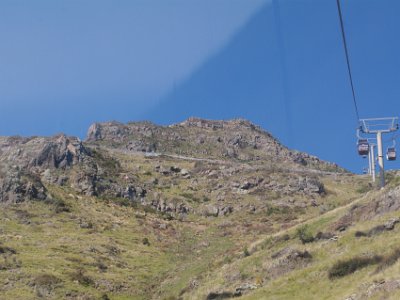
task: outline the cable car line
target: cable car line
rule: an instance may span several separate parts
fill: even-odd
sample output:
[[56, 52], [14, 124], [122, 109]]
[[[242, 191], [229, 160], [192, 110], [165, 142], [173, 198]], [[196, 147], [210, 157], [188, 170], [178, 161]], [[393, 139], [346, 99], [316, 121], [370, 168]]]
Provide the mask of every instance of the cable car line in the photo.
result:
[[[377, 156], [377, 161], [379, 166], [380, 180], [380, 186], [382, 189], [385, 185], [385, 174], [384, 167], [382, 134], [388, 134], [399, 130], [399, 117], [370, 118], [368, 119], [360, 119], [354, 85], [349, 56], [341, 8], [340, 0], [336, 0], [342, 35], [342, 40], [345, 53], [348, 72], [352, 93], [353, 101], [357, 118], [357, 121], [359, 125], [356, 132], [357, 134], [358, 140], [357, 144], [358, 154], [364, 158], [368, 156], [369, 166], [368, 172], [372, 177], [372, 181], [375, 182], [375, 158], [374, 149], [377, 148], [378, 155]], [[397, 157], [395, 145], [397, 136], [393, 135], [392, 138], [392, 146], [387, 148], [386, 153], [386, 159], [389, 161], [395, 161]], [[361, 135], [369, 135], [372, 134], [376, 134], [376, 144], [370, 144], [368, 138]]]
[[344, 27], [342, 14], [341, 9], [340, 0], [337, 0], [337, 4], [340, 22], [341, 27], [342, 39], [344, 47], [347, 65], [348, 72], [350, 81], [353, 99], [356, 114], [357, 118], [357, 123], [359, 119], [360, 120], [358, 108], [353, 81], [350, 63], [346, 39]]

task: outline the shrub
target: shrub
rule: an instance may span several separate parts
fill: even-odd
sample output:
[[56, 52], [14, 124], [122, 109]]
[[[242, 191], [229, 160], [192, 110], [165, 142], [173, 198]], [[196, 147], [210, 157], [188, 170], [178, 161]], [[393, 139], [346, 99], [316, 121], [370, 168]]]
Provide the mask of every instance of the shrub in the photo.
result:
[[291, 211], [289, 207], [284, 206], [280, 207], [276, 206], [268, 206], [266, 213], [268, 217], [274, 214], [285, 215], [285, 216], [289, 214]]
[[71, 211], [70, 207], [64, 200], [57, 198], [47, 198], [45, 201], [46, 204], [54, 206], [53, 207], [53, 208], [56, 213], [69, 212]]
[[43, 287], [44, 286], [48, 287], [52, 287], [56, 285], [61, 282], [61, 280], [53, 275], [49, 274], [42, 274], [35, 277], [32, 283], [35, 286], [39, 286]]
[[400, 249], [397, 249], [389, 255], [385, 256], [379, 264], [375, 272], [379, 272], [395, 264], [400, 257]]
[[231, 256], [225, 256], [223, 260], [223, 264], [230, 264], [233, 260]]
[[157, 212], [157, 211], [154, 207], [147, 205], [143, 207], [144, 212], [147, 213], [152, 214], [156, 214]]
[[210, 200], [211, 199], [206, 196], [203, 196], [203, 197], [202, 201], [205, 202], [209, 202]]
[[82, 269], [78, 269], [78, 270], [70, 275], [72, 281], [76, 281], [80, 284], [84, 286], [89, 286], [94, 284], [94, 282], [90, 277], [86, 275], [84, 270]]
[[355, 233], [355, 237], [366, 237], [367, 235], [365, 232], [361, 231], [356, 231]]
[[251, 255], [247, 247], [245, 247], [243, 251], [243, 256], [246, 257], [250, 256]]
[[138, 207], [138, 203], [127, 198], [120, 198], [116, 197], [114, 198], [110, 198], [100, 197], [106, 201], [106, 203], [113, 202], [111, 203], [115, 204], [119, 206], [126, 207], [131, 207], [136, 208]]
[[314, 239], [313, 235], [308, 226], [309, 225], [304, 225], [297, 229], [296, 234], [297, 236], [303, 244], [309, 243], [314, 241]]
[[[196, 197], [191, 193], [190, 193], [185, 192], [180, 195], [185, 198], [189, 201], [197, 202], [201, 202], [199, 201], [201, 200]], [[204, 202], [206, 202], [205, 200]]]
[[207, 295], [206, 300], [212, 300], [225, 299], [229, 299], [235, 297], [235, 295], [233, 293], [229, 292], [224, 292], [218, 293], [212, 292]]
[[12, 248], [6, 246], [0, 245], [0, 254], [16, 254], [16, 250]]
[[150, 243], [147, 237], [145, 237], [144, 239], [143, 237], [142, 243], [143, 245], [150, 246]]
[[372, 190], [373, 188], [372, 184], [368, 183], [370, 184], [365, 185], [361, 185], [361, 186], [357, 188], [356, 192], [362, 194], [364, 194]]
[[11, 259], [6, 256], [2, 257], [1, 255], [0, 258], [2, 258], [0, 261], [0, 271], [3, 270], [9, 270], [19, 268], [22, 266], [21, 261], [17, 260], [17, 258], [16, 257], [12, 257], [12, 259]]
[[103, 300], [110, 300], [109, 296], [107, 294], [103, 294], [100, 299]]
[[105, 272], [106, 272], [108, 268], [106, 264], [100, 259], [99, 259], [92, 265], [98, 268], [100, 270], [98, 271]]
[[382, 257], [376, 255], [372, 257], [362, 257], [358, 256], [345, 260], [339, 261], [333, 265], [329, 271], [328, 275], [330, 279], [342, 277], [353, 273], [358, 270], [368, 266], [371, 265], [376, 264], [382, 261]]

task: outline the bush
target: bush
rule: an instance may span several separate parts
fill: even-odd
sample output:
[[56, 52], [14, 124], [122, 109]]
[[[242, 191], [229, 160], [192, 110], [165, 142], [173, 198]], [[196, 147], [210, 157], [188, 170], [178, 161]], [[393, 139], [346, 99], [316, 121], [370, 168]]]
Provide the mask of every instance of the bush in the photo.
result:
[[356, 231], [355, 233], [355, 237], [366, 237], [367, 235], [365, 232], [361, 231]]
[[56, 213], [69, 212], [71, 211], [70, 207], [64, 200], [57, 198], [47, 198], [45, 201], [46, 204], [51, 205], [53, 206], [54, 210]]
[[72, 281], [76, 281], [80, 284], [84, 286], [89, 286], [94, 284], [94, 282], [90, 277], [86, 275], [84, 270], [82, 269], [78, 269], [78, 270], [70, 275], [70, 277]]
[[130, 207], [137, 208], [138, 206], [137, 202], [130, 200], [132, 199], [116, 197], [112, 198], [108, 197], [109, 198], [102, 197], [100, 197], [106, 201], [106, 203], [112, 202], [112, 203], [117, 205], [119, 206], [126, 207]]
[[150, 243], [147, 237], [145, 237], [144, 239], [143, 237], [142, 243], [143, 245], [150, 246]]
[[375, 272], [379, 272], [395, 264], [400, 257], [400, 249], [396, 249], [394, 252], [389, 255], [384, 257], [378, 266]]
[[196, 202], [201, 202], [199, 201], [201, 200], [196, 197], [191, 193], [183, 192], [185, 193], [181, 193], [181, 196], [185, 198], [189, 201]]
[[280, 207], [276, 206], [268, 206], [266, 213], [268, 217], [274, 214], [285, 215], [285, 216], [289, 214], [291, 211], [289, 207], [284, 206]]
[[110, 300], [109, 296], [107, 294], [103, 294], [100, 299], [103, 300]]
[[43, 287], [44, 286], [49, 287], [53, 287], [61, 282], [61, 280], [53, 275], [49, 274], [41, 274], [37, 276], [36, 276], [33, 281], [32, 284], [35, 286], [39, 286]]
[[205, 202], [209, 202], [210, 200], [211, 199], [206, 196], [203, 196], [203, 197], [202, 201]]
[[207, 295], [206, 300], [216, 300], [229, 299], [235, 297], [235, 294], [234, 294], [230, 292], [224, 292], [218, 293], [212, 292]]
[[10, 247], [4, 246], [0, 244], [0, 254], [16, 254], [16, 250]]
[[372, 257], [361, 257], [359, 256], [351, 258], [347, 260], [338, 261], [338, 262], [333, 265], [329, 271], [328, 275], [330, 279], [342, 277], [353, 273], [358, 270], [368, 266], [371, 265], [376, 264], [382, 261], [382, 257], [376, 255]]
[[304, 225], [297, 229], [296, 234], [297, 236], [303, 244], [309, 243], [314, 241], [314, 237], [308, 226], [309, 225]]
[[366, 184], [368, 185], [361, 185], [361, 186], [357, 188], [356, 192], [362, 194], [364, 194], [372, 190], [373, 188], [372, 184], [370, 183]]

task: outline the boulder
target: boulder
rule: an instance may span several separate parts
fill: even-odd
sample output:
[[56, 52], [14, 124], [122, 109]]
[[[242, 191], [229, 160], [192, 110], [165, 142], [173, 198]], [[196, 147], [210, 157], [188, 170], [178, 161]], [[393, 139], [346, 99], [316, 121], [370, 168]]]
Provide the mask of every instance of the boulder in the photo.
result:
[[216, 206], [210, 204], [203, 207], [201, 214], [204, 216], [208, 217], [212, 216], [213, 217], [217, 217], [219, 213], [219, 208]]
[[389, 220], [384, 224], [386, 230], [393, 230], [396, 224], [400, 222], [400, 218], [393, 218]]

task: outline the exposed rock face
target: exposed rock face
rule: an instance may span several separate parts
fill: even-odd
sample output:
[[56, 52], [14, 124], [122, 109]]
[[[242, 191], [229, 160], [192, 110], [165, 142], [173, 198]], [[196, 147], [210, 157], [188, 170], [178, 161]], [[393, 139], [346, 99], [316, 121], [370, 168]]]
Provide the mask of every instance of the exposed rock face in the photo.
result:
[[79, 139], [74, 137], [66, 137], [64, 134], [50, 138], [40, 137], [25, 138], [19, 137], [0, 137], [0, 161], [4, 164], [13, 164], [25, 168], [32, 168], [36, 167], [43, 168], [62, 168], [64, 169], [78, 163], [88, 156], [88, 152]]
[[[0, 202], [20, 202], [29, 199], [37, 199], [42, 200], [46, 198], [46, 190], [42, 182], [49, 182], [63, 185], [68, 178], [66, 178], [67, 173], [61, 175], [57, 170], [65, 171], [75, 165], [88, 163], [90, 160], [89, 152], [78, 138], [61, 135], [50, 138], [38, 137], [26, 138], [18, 137], [0, 138], [0, 160], [1, 164], [0, 175]], [[78, 184], [83, 181], [82, 178], [76, 178]], [[87, 178], [90, 175], [86, 174], [81, 177]]]
[[337, 165], [321, 161], [316, 157], [296, 151], [292, 151], [281, 145], [272, 135], [246, 120], [239, 119], [227, 121], [214, 121], [195, 118], [190, 118], [184, 122], [166, 127], [158, 126], [149, 122], [143, 122], [123, 124], [118, 122], [96, 123], [89, 127], [86, 141], [98, 145], [112, 146], [127, 151], [171, 153], [188, 156], [214, 158], [226, 158], [250, 161], [267, 160], [278, 161], [283, 164], [287, 163], [316, 169], [342, 171]]
[[84, 155], [85, 156], [89, 155], [87, 151], [80, 140], [76, 138], [68, 138], [64, 135], [55, 138], [55, 140], [50, 140], [46, 143], [44, 143], [37, 156], [32, 159], [30, 163], [31, 165], [49, 168], [60, 168], [64, 169], [78, 163], [84, 159]]
[[27, 176], [17, 171], [10, 171], [3, 177], [2, 175], [0, 178], [0, 202], [14, 203], [18, 203], [27, 200], [43, 200], [47, 197], [46, 193], [46, 189], [41, 182], [41, 181], [36, 178], [30, 177], [32, 176]]
[[181, 201], [181, 203], [174, 201], [169, 201], [158, 196], [156, 196], [154, 200], [149, 201], [145, 200], [141, 203], [152, 207], [158, 211], [176, 216], [188, 214], [192, 209], [183, 203]]
[[309, 177], [303, 177], [301, 176], [297, 178], [292, 178], [289, 183], [289, 192], [302, 191], [304, 192], [315, 193], [321, 194], [325, 192], [324, 186], [317, 178]]

